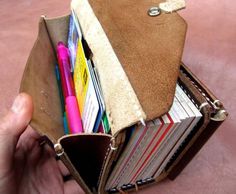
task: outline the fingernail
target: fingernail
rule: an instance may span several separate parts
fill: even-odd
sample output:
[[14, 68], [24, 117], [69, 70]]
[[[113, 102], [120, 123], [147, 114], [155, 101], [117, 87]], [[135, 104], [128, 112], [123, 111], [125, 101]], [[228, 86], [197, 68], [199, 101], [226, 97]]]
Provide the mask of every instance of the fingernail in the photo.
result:
[[24, 106], [25, 102], [24, 104], [25, 100], [24, 102], [24, 98], [20, 93], [15, 99], [11, 108], [11, 109], [14, 113], [18, 114], [23, 110]]

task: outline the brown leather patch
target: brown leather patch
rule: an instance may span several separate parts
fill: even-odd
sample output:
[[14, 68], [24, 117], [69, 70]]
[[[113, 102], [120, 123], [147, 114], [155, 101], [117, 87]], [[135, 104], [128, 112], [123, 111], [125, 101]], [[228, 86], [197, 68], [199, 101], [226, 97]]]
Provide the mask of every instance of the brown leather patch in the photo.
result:
[[145, 113], [147, 114], [147, 119], [153, 119], [167, 112], [172, 104], [179, 67], [182, 55], [186, 31], [187, 26], [185, 22], [177, 13], [165, 14], [155, 17], [148, 16], [147, 11], [152, 6], [157, 6], [159, 1], [154, 3], [150, 0], [142, 0], [138, 1], [126, 0], [113, 1], [103, 0], [89, 0], [90, 3], [108, 38], [126, 73], [137, 96]]

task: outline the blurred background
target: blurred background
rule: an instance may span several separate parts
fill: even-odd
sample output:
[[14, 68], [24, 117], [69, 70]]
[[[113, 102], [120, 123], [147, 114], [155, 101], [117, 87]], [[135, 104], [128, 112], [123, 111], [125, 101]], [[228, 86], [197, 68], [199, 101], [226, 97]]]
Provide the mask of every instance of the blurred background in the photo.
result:
[[[188, 0], [186, 9], [179, 11], [182, 16], [188, 23], [188, 30], [183, 57], [183, 61], [212, 91], [224, 104], [230, 114], [228, 118], [206, 144], [203, 148], [177, 178], [173, 181], [166, 180], [160, 183], [138, 192], [139, 193], [153, 193], [164, 194], [175, 193], [190, 194], [194, 193], [217, 194], [232, 194], [236, 193], [236, 128], [235, 120], [236, 116], [236, 53], [236, 1], [231, 0], [219, 1], [214, 0], [202, 1], [192, 1]], [[39, 17], [42, 15], [49, 17], [54, 17], [67, 14], [70, 9], [70, 0], [65, 0], [61, 1], [55, 0], [0, 0], [0, 116], [3, 116], [9, 108], [19, 89], [21, 79], [26, 62], [37, 35]]]

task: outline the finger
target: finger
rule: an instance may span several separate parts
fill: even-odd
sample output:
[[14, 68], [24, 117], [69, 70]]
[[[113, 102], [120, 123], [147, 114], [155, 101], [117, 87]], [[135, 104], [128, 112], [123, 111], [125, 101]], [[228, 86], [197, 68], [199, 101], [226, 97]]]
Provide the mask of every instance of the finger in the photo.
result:
[[[16, 148], [14, 154], [14, 161], [15, 161], [14, 165], [16, 165], [16, 163], [19, 167], [20, 169], [20, 166], [24, 166], [26, 162], [27, 158], [37, 160], [41, 157], [42, 149], [39, 145], [39, 140], [41, 136], [34, 130], [30, 127], [27, 127], [26, 129], [21, 135], [17, 143]], [[23, 170], [22, 168], [21, 170]]]
[[67, 194], [85, 194], [85, 193], [81, 188], [78, 183], [74, 180], [70, 180], [64, 183], [64, 193]]
[[22, 150], [22, 149], [26, 152], [32, 149], [32, 147], [34, 143], [34, 142], [38, 142], [39, 141], [41, 137], [35, 130], [30, 127], [27, 127], [27, 128], [21, 135], [18, 141], [17, 148], [18, 148]]
[[17, 143], [20, 136], [24, 131], [30, 120], [32, 116], [33, 111], [33, 107], [32, 100], [30, 96], [24, 93], [20, 93], [16, 98], [11, 108], [5, 117], [0, 120], [0, 159], [1, 157], [0, 164], [0, 170], [9, 170], [12, 164], [12, 162]]
[[58, 165], [58, 166], [63, 177], [65, 177], [69, 175], [70, 175], [70, 173], [66, 166], [65, 167], [64, 163], [60, 160], [57, 161]]

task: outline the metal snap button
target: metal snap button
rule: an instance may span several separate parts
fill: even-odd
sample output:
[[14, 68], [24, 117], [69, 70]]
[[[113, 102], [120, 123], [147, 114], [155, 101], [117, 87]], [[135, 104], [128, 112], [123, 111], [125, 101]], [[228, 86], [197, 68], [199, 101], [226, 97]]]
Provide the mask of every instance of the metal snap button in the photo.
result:
[[148, 15], [152, 17], [157, 16], [161, 14], [161, 11], [159, 7], [151, 7], [148, 11]]

